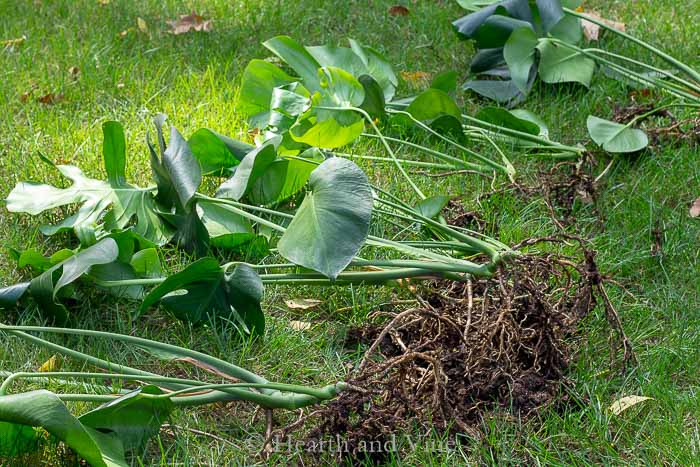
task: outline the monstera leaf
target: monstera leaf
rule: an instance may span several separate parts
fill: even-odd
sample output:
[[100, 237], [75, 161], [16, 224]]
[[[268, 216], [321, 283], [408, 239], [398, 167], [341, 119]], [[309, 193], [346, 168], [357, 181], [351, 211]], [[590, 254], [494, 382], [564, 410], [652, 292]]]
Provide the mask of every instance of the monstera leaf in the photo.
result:
[[161, 426], [174, 409], [174, 405], [170, 398], [154, 398], [148, 396], [162, 395], [163, 391], [156, 386], [148, 385], [128, 393], [123, 396], [82, 415], [78, 420], [83, 425], [118, 438], [124, 446], [131, 450], [141, 450], [150, 438], [158, 434]]
[[295, 263], [322, 273], [333, 280], [347, 266], [365, 242], [368, 234], [373, 202], [372, 193], [366, 176], [362, 170], [349, 160], [340, 158], [330, 158], [317, 167], [311, 174], [309, 181], [310, 190], [278, 243], [278, 250], [281, 255]]
[[[286, 36], [278, 36], [267, 41], [263, 44], [282, 60], [297, 74], [298, 78], [291, 77], [273, 65], [259, 60], [251, 61], [245, 70], [242, 85], [240, 110], [247, 116], [252, 125], [281, 135], [286, 133], [290, 128], [294, 141], [324, 148], [334, 148], [348, 143], [358, 136], [364, 126], [361, 116], [355, 112], [332, 108], [349, 107], [361, 107], [374, 117], [382, 117], [385, 103], [393, 99], [398, 81], [390, 65], [383, 56], [376, 51], [350, 40], [350, 47], [321, 46], [305, 47]], [[285, 138], [284, 147], [289, 142]]]
[[488, 98], [513, 105], [523, 100], [532, 87], [538, 72], [544, 82], [551, 83], [574, 81], [588, 86], [593, 70], [592, 61], [563, 46], [554, 44], [551, 37], [573, 44], [579, 43], [582, 37], [580, 20], [564, 14], [561, 0], [506, 0], [498, 2], [480, 1], [465, 1], [462, 6], [473, 12], [452, 23], [460, 36], [476, 41], [477, 52], [471, 62], [470, 70], [476, 76], [463, 85], [465, 89], [470, 89]]
[[49, 185], [26, 182], [19, 183], [7, 197], [7, 209], [11, 212], [19, 212], [36, 215], [48, 210], [75, 204], [80, 205], [76, 213], [66, 218], [57, 225], [44, 226], [40, 229], [44, 234], [49, 235], [73, 229], [81, 242], [87, 245], [94, 243], [97, 232], [101, 229], [122, 229], [132, 224], [135, 232], [156, 245], [161, 245], [167, 242], [173, 233], [158, 215], [151, 188], [141, 188], [128, 184], [125, 180], [125, 169], [126, 165], [124, 135], [121, 125], [116, 122], [106, 122], [103, 126], [104, 141], [103, 150], [104, 162], [108, 177], [107, 181], [98, 180], [87, 177], [78, 167], [67, 165], [54, 166], [60, 173], [73, 182], [69, 188], [59, 188]]
[[203, 128], [195, 132], [188, 141], [188, 145], [194, 157], [200, 164], [202, 175], [214, 175], [219, 176], [229, 174], [233, 167], [237, 166], [246, 154], [251, 151], [254, 147], [246, 143], [241, 142], [217, 133], [209, 129]]
[[313, 94], [311, 100], [312, 104], [310, 109], [299, 117], [296, 124], [290, 128], [290, 134], [294, 140], [313, 146], [327, 149], [331, 149], [346, 145], [358, 137], [364, 129], [364, 117], [356, 111], [347, 108], [357, 108], [363, 104], [365, 96], [364, 89], [358, 80], [342, 69], [333, 67], [325, 67], [318, 70], [320, 90]]
[[114, 433], [104, 433], [93, 427], [83, 423], [71, 414], [56, 394], [45, 390], [39, 390], [20, 394], [0, 396], [0, 456], [17, 454], [17, 445], [31, 443], [36, 435], [29, 427], [40, 427], [63, 442], [91, 465], [97, 467], [124, 467], [128, 465], [124, 456], [124, 445]]
[[207, 231], [197, 213], [195, 195], [202, 181], [202, 174], [200, 165], [190, 149], [186, 141], [175, 127], [171, 128], [169, 146], [166, 145], [163, 135], [163, 125], [165, 121], [165, 116], [161, 114], [154, 119], [158, 140], [158, 152], [149, 141], [152, 172], [158, 188], [157, 200], [163, 211], [159, 211], [159, 215], [166, 220], [174, 231], [172, 242], [189, 252], [201, 257], [208, 252], [209, 242]]
[[243, 264], [236, 266], [233, 273], [226, 273], [215, 258], [206, 257], [194, 262], [182, 271], [169, 277], [146, 297], [138, 313], [142, 313], [157, 302], [179, 319], [197, 324], [205, 323], [211, 318], [223, 318], [241, 326], [243, 330], [254, 335], [262, 335], [264, 331], [264, 316], [260, 305], [263, 289], [262, 281], [253, 269]]

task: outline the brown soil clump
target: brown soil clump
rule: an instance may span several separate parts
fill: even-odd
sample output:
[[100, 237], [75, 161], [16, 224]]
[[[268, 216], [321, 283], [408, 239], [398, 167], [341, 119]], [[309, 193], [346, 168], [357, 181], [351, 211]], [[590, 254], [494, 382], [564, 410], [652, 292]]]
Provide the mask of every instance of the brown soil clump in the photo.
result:
[[[462, 282], [434, 282], [420, 301], [420, 306], [395, 314], [384, 325], [363, 327], [352, 335], [370, 347], [358, 368], [348, 378], [352, 388], [311, 416], [318, 422], [307, 438], [311, 443], [338, 435], [347, 443], [344, 455], [358, 455], [363, 445], [372, 442], [384, 443], [403, 433], [427, 432], [435, 430], [479, 436], [479, 423], [487, 411], [510, 410], [524, 418], [546, 405], [566, 403], [561, 388], [572, 352], [567, 339], [576, 329], [578, 324], [602, 299], [611, 324], [620, 332], [619, 320], [607, 297], [592, 254], [586, 251], [584, 263], [577, 264], [570, 258], [552, 255], [518, 256], [492, 278]], [[631, 350], [624, 334], [620, 334], [625, 347], [625, 360]], [[388, 453], [374, 453], [378, 460]]]

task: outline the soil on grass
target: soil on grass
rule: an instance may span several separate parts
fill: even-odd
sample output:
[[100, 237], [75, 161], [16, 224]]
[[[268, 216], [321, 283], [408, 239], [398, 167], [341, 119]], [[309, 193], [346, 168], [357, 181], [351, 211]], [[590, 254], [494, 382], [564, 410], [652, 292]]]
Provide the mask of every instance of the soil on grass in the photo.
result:
[[363, 361], [348, 379], [353, 388], [312, 415], [317, 422], [306, 441], [317, 446], [320, 440], [338, 437], [346, 444], [339, 456], [368, 456], [375, 461], [381, 461], [387, 452], [366, 452], [363, 448], [374, 443], [382, 446], [405, 433], [441, 431], [453, 435], [459, 432], [478, 437], [480, 422], [488, 411], [511, 411], [521, 417], [528, 417], [543, 407], [568, 402], [562, 386], [572, 352], [567, 339], [576, 329], [577, 323], [595, 307], [603, 283], [591, 253], [587, 252], [581, 265], [561, 256], [519, 256], [492, 278], [467, 282], [436, 282], [426, 287], [419, 306], [390, 316], [383, 324], [356, 329], [350, 338], [370, 346]]
[[[645, 104], [634, 104], [626, 106], [617, 106], [613, 118], [614, 121], [625, 124], [638, 117], [645, 116], [636, 122], [638, 124], [645, 123], [643, 129], [647, 134], [653, 147], [662, 144], [678, 144], [682, 142], [688, 142], [696, 144], [700, 144], [700, 116], [693, 117], [682, 119], [678, 119], [669, 109], [661, 109], [654, 111], [656, 104], [650, 103]], [[653, 124], [649, 124], [652, 118], [656, 119]]]

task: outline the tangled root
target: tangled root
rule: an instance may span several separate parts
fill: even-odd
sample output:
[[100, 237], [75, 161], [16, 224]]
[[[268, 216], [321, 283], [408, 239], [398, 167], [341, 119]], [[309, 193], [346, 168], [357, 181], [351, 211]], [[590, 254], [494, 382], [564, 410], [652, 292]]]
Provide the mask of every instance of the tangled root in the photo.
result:
[[582, 265], [562, 256], [520, 256], [492, 278], [459, 282], [434, 282], [418, 306], [393, 315], [387, 324], [356, 329], [355, 338], [370, 346], [361, 363], [349, 379], [352, 389], [312, 415], [318, 422], [306, 439], [314, 441], [339, 434], [347, 444], [347, 453], [352, 453], [366, 442], [385, 442], [395, 435], [408, 432], [439, 430], [453, 434], [462, 433], [478, 436], [480, 422], [484, 413], [493, 409], [510, 410], [524, 417], [557, 401], [571, 354], [566, 338], [574, 332], [579, 322], [602, 300], [612, 326], [620, 333], [625, 350], [625, 360], [631, 358], [631, 349], [603, 287], [592, 253], [586, 252]]

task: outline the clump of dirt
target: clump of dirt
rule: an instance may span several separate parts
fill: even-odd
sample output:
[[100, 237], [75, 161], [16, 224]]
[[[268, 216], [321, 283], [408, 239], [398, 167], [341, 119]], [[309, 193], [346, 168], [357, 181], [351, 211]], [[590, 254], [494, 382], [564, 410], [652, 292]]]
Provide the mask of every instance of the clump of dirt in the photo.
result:
[[[311, 416], [319, 422], [308, 436], [309, 443], [339, 435], [347, 445], [341, 454], [354, 455], [369, 443], [385, 443], [401, 433], [415, 433], [416, 428], [427, 432], [435, 429], [478, 436], [478, 426], [484, 413], [491, 410], [512, 410], [524, 418], [542, 407], [565, 402], [561, 388], [572, 351], [566, 340], [576, 329], [578, 323], [602, 300], [611, 323], [622, 334], [626, 360], [631, 350], [607, 297], [592, 253], [586, 251], [584, 261], [578, 265], [572, 258], [552, 255], [519, 255], [491, 278], [461, 282], [436, 282], [427, 287], [419, 306], [392, 315], [386, 324], [359, 329], [354, 335], [369, 346], [362, 362], [349, 378], [350, 389]], [[368, 455], [380, 457], [388, 453], [376, 452]]]
[[444, 217], [449, 225], [466, 228], [479, 232], [484, 232], [487, 225], [486, 221], [475, 211], [468, 210], [460, 200], [454, 199], [449, 201], [443, 212]]

